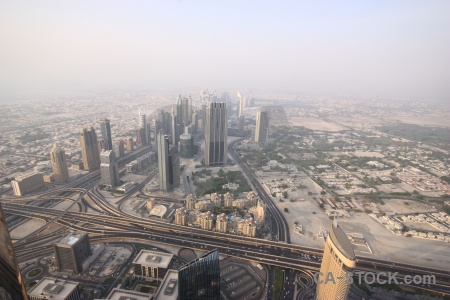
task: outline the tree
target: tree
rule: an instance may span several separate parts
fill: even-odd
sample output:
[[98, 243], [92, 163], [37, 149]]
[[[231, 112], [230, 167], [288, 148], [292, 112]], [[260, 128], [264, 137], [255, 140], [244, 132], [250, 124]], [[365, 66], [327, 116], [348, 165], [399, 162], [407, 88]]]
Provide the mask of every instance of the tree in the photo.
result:
[[323, 189], [320, 193], [321, 195], [325, 195], [326, 193]]
[[283, 192], [283, 196], [286, 200], [288, 198], [288, 194], [287, 191], [285, 191]]
[[289, 209], [288, 208], [284, 208], [284, 210], [287, 214], [289, 211]]
[[219, 177], [224, 177], [225, 173], [224, 173], [223, 169], [220, 169], [217, 174]]

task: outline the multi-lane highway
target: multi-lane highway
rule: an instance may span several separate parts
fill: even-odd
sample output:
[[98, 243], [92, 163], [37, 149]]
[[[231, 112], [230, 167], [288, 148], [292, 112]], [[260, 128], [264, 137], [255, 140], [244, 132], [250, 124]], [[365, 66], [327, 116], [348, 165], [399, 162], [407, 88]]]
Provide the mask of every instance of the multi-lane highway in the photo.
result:
[[[322, 250], [313, 248], [290, 244], [287, 224], [259, 183], [245, 165], [242, 165], [244, 171], [268, 207], [268, 213], [271, 217], [273, 234], [279, 240], [266, 240], [208, 231], [196, 228], [172, 224], [156, 219], [142, 219], [122, 211], [121, 206], [130, 196], [144, 187], [157, 172], [152, 173], [142, 182], [118, 201], [116, 205], [111, 204], [93, 187], [98, 179], [99, 171], [92, 172], [57, 190], [47, 192], [42, 199], [46, 199], [54, 197], [66, 197], [78, 193], [77, 199], [70, 198], [76, 203], [80, 203], [79, 211], [67, 210], [59, 210], [47, 207], [36, 206], [34, 202], [39, 200], [28, 203], [24, 201], [19, 202], [4, 200], [2, 205], [5, 212], [9, 214], [29, 218], [39, 218], [49, 222], [55, 222], [69, 228], [88, 232], [93, 241], [119, 241], [154, 242], [207, 251], [216, 248], [223, 254], [238, 257], [242, 259], [278, 267], [286, 269], [285, 281], [293, 283], [294, 271], [303, 270], [317, 271], [320, 266]], [[432, 275], [436, 276], [436, 284], [431, 284], [422, 288], [450, 294], [450, 271], [433, 269], [363, 257], [358, 257], [357, 266], [357, 271], [384, 271], [399, 272], [399, 276], [421, 274]], [[30, 236], [14, 244], [19, 260], [23, 261], [35, 256], [50, 254], [53, 248], [47, 246], [62, 236], [63, 232], [59, 231], [52, 235]], [[284, 295], [291, 294], [294, 288], [288, 285], [283, 288]], [[230, 148], [230, 155], [240, 164], [239, 156]], [[86, 213], [86, 207], [90, 208], [97, 213]], [[127, 156], [128, 160], [121, 160], [122, 164], [131, 159]]]

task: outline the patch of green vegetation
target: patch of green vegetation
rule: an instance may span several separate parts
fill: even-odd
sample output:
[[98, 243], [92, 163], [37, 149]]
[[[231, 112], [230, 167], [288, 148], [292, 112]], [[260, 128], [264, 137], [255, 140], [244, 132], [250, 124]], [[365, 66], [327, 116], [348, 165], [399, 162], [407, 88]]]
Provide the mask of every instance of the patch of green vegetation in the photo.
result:
[[37, 276], [42, 272], [42, 269], [39, 268], [35, 268], [37, 269], [34, 269], [30, 271], [27, 273], [27, 277], [31, 277], [29, 278]]
[[275, 269], [274, 288], [274, 292], [273, 296], [274, 299], [278, 299], [280, 297], [283, 281], [283, 273], [282, 271], [283, 269], [279, 267], [276, 267]]

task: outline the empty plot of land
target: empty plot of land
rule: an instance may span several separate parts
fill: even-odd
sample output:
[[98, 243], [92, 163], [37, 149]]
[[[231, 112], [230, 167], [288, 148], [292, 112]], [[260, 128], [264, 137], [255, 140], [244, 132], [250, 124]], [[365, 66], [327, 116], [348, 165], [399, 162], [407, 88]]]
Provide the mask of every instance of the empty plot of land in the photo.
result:
[[17, 227], [12, 230], [11, 229], [10, 236], [11, 234], [11, 239], [21, 239], [35, 231], [46, 224], [45, 221], [40, 220], [36, 219], [31, 219]]
[[429, 212], [433, 212], [438, 211], [430, 205], [421, 202], [409, 200], [399, 199], [385, 199], [384, 201], [385, 205], [378, 206], [387, 214], [403, 214], [416, 213]]
[[293, 117], [295, 118], [290, 118], [290, 123], [294, 126], [302, 126], [313, 130], [335, 132], [348, 129], [347, 127], [341, 125], [336, 123], [323, 120], [314, 118], [309, 118]]

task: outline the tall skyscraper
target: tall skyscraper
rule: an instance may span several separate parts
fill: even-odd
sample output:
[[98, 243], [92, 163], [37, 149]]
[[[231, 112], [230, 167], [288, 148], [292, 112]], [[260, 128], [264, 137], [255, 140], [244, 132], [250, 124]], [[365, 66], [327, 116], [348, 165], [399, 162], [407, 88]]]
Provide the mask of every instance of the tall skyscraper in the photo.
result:
[[51, 162], [53, 170], [53, 175], [55, 182], [59, 182], [60, 183], [69, 181], [69, 173], [64, 150], [63, 150], [55, 143], [50, 153]]
[[116, 156], [113, 150], [103, 150], [100, 156], [101, 162], [100, 168], [101, 174], [101, 183], [112, 187], [117, 186], [119, 182], [119, 174], [118, 165], [116, 160]]
[[83, 161], [84, 169], [89, 171], [93, 171], [99, 168], [100, 164], [100, 160], [98, 148], [97, 136], [94, 128], [93, 127], [89, 128], [85, 128], [81, 129], [80, 133], [80, 137], [81, 151]]
[[113, 148], [111, 134], [110, 120], [109, 119], [105, 119], [100, 122], [100, 126], [103, 142], [104, 140], [103, 149], [106, 150], [113, 150]]
[[142, 145], [147, 145], [149, 141], [148, 140], [148, 135], [149, 137], [147, 126], [146, 115], [144, 110], [144, 114], [141, 114], [140, 109], [139, 111], [139, 126], [140, 130], [143, 130], [142, 137]]
[[68, 271], [73, 273], [78, 274], [83, 271], [83, 261], [91, 255], [91, 251], [89, 239], [88, 235], [84, 233], [70, 233], [59, 242], [54, 244], [55, 263], [58, 271]]
[[[324, 252], [317, 284], [316, 295], [316, 300], [343, 300], [347, 299], [348, 292], [350, 288], [350, 284], [347, 283], [345, 279], [348, 272], [353, 272], [356, 266], [355, 259], [355, 254], [352, 245], [344, 231], [336, 224], [332, 224], [330, 231], [325, 244]], [[334, 280], [326, 281], [327, 277], [330, 272], [333, 276]]]
[[228, 135], [227, 126], [227, 114], [226, 103], [218, 102], [210, 102], [207, 108], [206, 113], [205, 136], [205, 150], [204, 161], [205, 165], [222, 165], [227, 163], [227, 133]]
[[0, 204], [0, 299], [23, 300], [28, 300], [28, 296], [24, 284], [22, 276], [20, 272], [8, 229], [3, 211]]
[[160, 132], [157, 136], [158, 160], [159, 174], [160, 186], [160, 190], [165, 192], [172, 191], [174, 187], [179, 186], [180, 182], [180, 166], [179, 159], [178, 150], [176, 146], [171, 146], [169, 142], [169, 137]]
[[261, 143], [265, 143], [268, 141], [269, 129], [269, 117], [267, 112], [265, 111], [258, 111], [256, 117], [256, 121], [255, 138], [255, 142]]
[[220, 278], [219, 255], [218, 250], [214, 250], [207, 253], [179, 269], [178, 278], [178, 300], [202, 299], [215, 300], [220, 300]]

